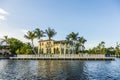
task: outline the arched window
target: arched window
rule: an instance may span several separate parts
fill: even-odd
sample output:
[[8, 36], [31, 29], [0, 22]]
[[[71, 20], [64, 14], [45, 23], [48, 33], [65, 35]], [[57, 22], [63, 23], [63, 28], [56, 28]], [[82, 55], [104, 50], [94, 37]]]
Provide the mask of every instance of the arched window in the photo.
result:
[[44, 51], [44, 50], [42, 47], [42, 55]]
[[54, 49], [54, 55], [56, 52], [55, 47]]
[[56, 53], [59, 54], [60, 53], [59, 48], [57, 46]]

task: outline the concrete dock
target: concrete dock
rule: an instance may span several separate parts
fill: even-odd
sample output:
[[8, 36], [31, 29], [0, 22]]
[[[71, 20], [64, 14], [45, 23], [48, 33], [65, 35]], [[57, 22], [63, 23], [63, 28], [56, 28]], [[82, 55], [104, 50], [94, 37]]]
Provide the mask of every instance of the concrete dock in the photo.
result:
[[11, 57], [8, 59], [15, 60], [115, 60], [115, 57], [106, 57], [103, 55], [19, 55], [16, 57]]

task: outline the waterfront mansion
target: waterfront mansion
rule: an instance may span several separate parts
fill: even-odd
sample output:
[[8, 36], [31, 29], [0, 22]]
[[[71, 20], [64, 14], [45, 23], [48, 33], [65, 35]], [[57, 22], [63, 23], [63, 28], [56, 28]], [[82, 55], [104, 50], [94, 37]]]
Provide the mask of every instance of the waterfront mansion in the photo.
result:
[[43, 40], [39, 41], [38, 45], [39, 43], [38, 48], [38, 53], [41, 54], [71, 54], [75, 52], [75, 48], [74, 47], [70, 45], [65, 43], [65, 40], [55, 41], [57, 40]]

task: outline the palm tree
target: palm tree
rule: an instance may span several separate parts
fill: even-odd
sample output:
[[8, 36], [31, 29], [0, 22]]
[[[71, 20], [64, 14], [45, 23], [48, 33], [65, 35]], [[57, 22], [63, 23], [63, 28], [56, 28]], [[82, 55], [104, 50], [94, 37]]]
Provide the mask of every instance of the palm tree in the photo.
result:
[[4, 36], [4, 40], [3, 38], [2, 41], [1, 40], [0, 44], [4, 44], [2, 43], [6, 42], [4, 43], [8, 44], [8, 36]]
[[45, 32], [44, 32], [38, 28], [35, 29], [35, 34], [36, 36], [39, 40], [43, 37], [45, 37], [44, 33], [45, 35]]
[[120, 43], [119, 45], [117, 41], [115, 49], [115, 54], [118, 55], [120, 54]]
[[67, 35], [65, 42], [66, 45], [70, 44], [68, 45], [73, 45], [73, 41], [71, 40], [70, 39], [69, 35]]
[[100, 53], [105, 53], [103, 51], [105, 47], [105, 42], [103, 41], [101, 41], [98, 46], [100, 50]]
[[10, 45], [9, 42], [8, 36], [4, 36], [4, 40], [3, 38], [2, 41], [1, 40], [0, 45], [4, 45], [2, 44], [5, 43], [5, 46], [3, 46], [1, 46], [5, 48], [6, 45], [6, 47], [10, 47], [7, 45]]
[[78, 45], [77, 42], [78, 37], [79, 33], [77, 33], [71, 32], [68, 36], [67, 34], [67, 38], [69, 39], [70, 44], [72, 44], [75, 48], [75, 52], [79, 52], [76, 50], [78, 50], [76, 45]]
[[73, 42], [74, 44], [75, 42], [76, 41], [77, 41], [79, 33], [75, 33], [73, 32], [68, 35], [68, 36]]
[[109, 54], [115, 55], [115, 51], [114, 46], [113, 48], [112, 46], [108, 48], [107, 51]]
[[50, 28], [49, 26], [49, 28], [45, 30], [45, 31], [47, 35], [49, 40], [52, 40], [50, 39], [56, 35], [58, 33], [54, 31], [56, 30]]
[[102, 51], [101, 51], [104, 55], [106, 53], [105, 46], [105, 42], [103, 41], [102, 40], [101, 45]]
[[50, 49], [51, 51], [50, 46], [51, 45], [50, 42], [51, 38], [55, 36], [57, 33], [53, 28], [52, 30], [49, 26], [49, 28], [45, 30], [46, 33], [48, 37], [49, 41], [49, 45], [48, 50], [49, 48], [49, 54], [51, 52]]
[[[43, 34], [46, 32], [44, 32], [38, 28], [36, 28], [35, 31], [35, 35], [39, 40], [39, 42], [41, 38], [46, 36]], [[41, 44], [40, 46], [40, 54], [41, 52]], [[38, 53], [39, 53], [39, 52], [38, 51]]]
[[87, 40], [83, 37], [79, 37], [78, 40], [79, 46], [81, 47], [82, 53], [84, 51], [85, 47], [84, 45]]
[[28, 31], [26, 35], [24, 35], [25, 38], [29, 40], [31, 40], [33, 51], [36, 55], [36, 52], [34, 48], [34, 43], [33, 42], [36, 37], [35, 32], [29, 31]]

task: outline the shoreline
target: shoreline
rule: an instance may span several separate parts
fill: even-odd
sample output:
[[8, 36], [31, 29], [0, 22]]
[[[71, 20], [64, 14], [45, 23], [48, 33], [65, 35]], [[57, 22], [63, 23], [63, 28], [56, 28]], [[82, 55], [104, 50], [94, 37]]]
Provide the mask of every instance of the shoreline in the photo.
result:
[[81, 55], [83, 56], [77, 55], [66, 55], [68, 56], [64, 55], [52, 55], [54, 56], [45, 55], [39, 56], [41, 55], [17, 55], [17, 57], [9, 57], [10, 60], [115, 60], [115, 57], [106, 57], [103, 55], [88, 55], [90, 56], [86, 55]]
[[108, 58], [19, 58], [11, 57], [8, 59], [13, 60], [114, 60], [116, 59], [112, 57]]

